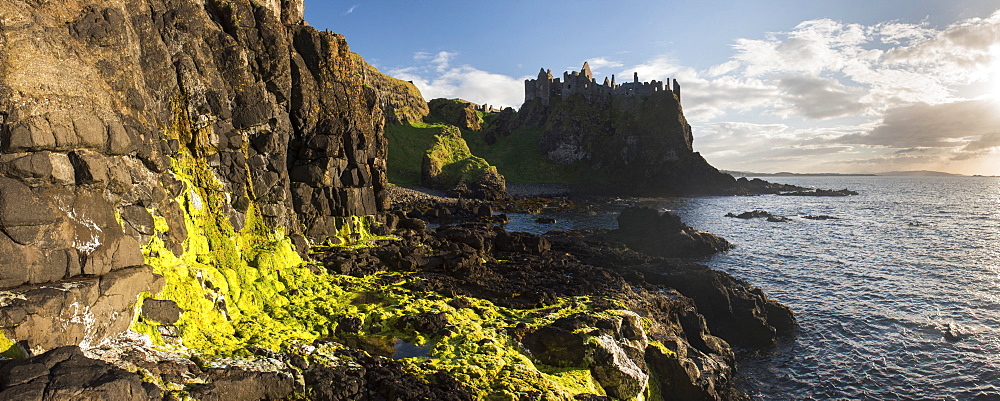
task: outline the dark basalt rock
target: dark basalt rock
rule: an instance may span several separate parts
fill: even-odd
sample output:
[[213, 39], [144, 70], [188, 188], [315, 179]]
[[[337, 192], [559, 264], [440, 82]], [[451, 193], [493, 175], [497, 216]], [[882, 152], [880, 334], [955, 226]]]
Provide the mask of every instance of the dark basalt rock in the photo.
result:
[[[379, 214], [386, 210], [386, 142], [382, 131], [386, 113], [399, 122], [418, 119], [423, 110], [408, 111], [414, 86], [383, 76], [353, 53], [342, 36], [302, 24], [302, 1], [131, 0], [99, 6], [58, 1], [9, 4], [21, 23], [3, 26], [4, 41], [17, 44], [0, 54], [11, 73], [0, 78], [0, 287], [15, 295], [0, 308], [3, 335], [46, 353], [20, 361], [0, 361], [0, 399], [162, 399], [159, 388], [141, 382], [141, 376], [84, 356], [79, 348], [62, 346], [112, 339], [130, 325], [138, 293], [157, 293], [164, 283], [144, 261], [140, 246], [155, 235], [178, 257], [187, 238], [184, 207], [175, 199], [189, 191], [170, 169], [177, 155], [189, 154], [208, 165], [219, 182], [221, 210], [237, 230], [253, 214], [292, 239], [300, 252], [334, 237], [344, 216]], [[634, 398], [650, 371], [663, 372], [662, 394], [680, 387], [687, 398], [722, 399], [731, 388], [734, 356], [727, 343], [713, 334], [722, 318], [781, 331], [781, 310], [747, 284], [639, 254], [602, 240], [510, 233], [490, 223], [503, 219], [482, 203], [437, 204], [431, 200], [383, 218], [385, 234], [395, 226], [403, 240], [362, 250], [317, 249], [315, 256], [331, 272], [362, 276], [387, 270], [408, 272], [419, 278], [406, 286], [449, 296], [469, 295], [514, 308], [550, 307], [567, 297], [590, 296], [593, 308], [617, 315], [593, 321], [581, 317], [554, 328], [593, 325], [596, 344], [586, 345], [593, 374], [614, 397]], [[108, 358], [133, 365], [156, 380], [184, 384], [183, 391], [199, 399], [283, 399], [287, 398], [404, 400], [408, 399], [471, 400], [473, 396], [450, 375], [440, 372], [421, 377], [406, 372], [401, 363], [353, 348], [340, 348], [327, 360], [252, 348], [244, 364], [165, 357], [139, 346]], [[639, 183], [668, 183], [673, 190], [709, 191], [733, 183], [690, 150], [690, 131], [681, 115], [667, 127], [687, 150], [649, 169], [630, 163], [628, 189]], [[613, 178], [623, 165], [638, 160], [644, 144], [662, 132], [657, 127], [641, 132], [639, 142], [621, 136], [595, 160], [609, 163], [593, 173]], [[167, 324], [158, 328], [169, 332], [182, 311], [168, 301], [147, 299], [140, 318]], [[424, 314], [398, 319], [399, 328], [439, 336], [449, 325], [442, 315]], [[554, 115], [560, 132], [573, 132], [573, 115], [524, 107], [524, 122], [543, 122]], [[481, 183], [467, 183], [462, 197], [499, 198], [500, 177], [489, 176]], [[336, 334], [346, 336], [364, 327], [364, 320], [338, 320]], [[524, 339], [538, 333], [522, 326], [511, 335]], [[711, 242], [682, 226], [679, 231], [701, 243]], [[755, 343], [765, 343], [766, 328], [755, 327]], [[677, 230], [677, 222], [664, 217], [660, 223]], [[590, 133], [607, 133], [603, 120]], [[544, 145], [554, 150], [561, 144], [554, 139]], [[651, 338], [672, 352], [649, 345]], [[44, 65], [16, 63], [30, 58]], [[516, 125], [509, 110], [506, 125]], [[80, 308], [92, 314], [80, 320]]]
[[[561, 297], [586, 295], [622, 300], [629, 310], [651, 319], [652, 327], [644, 328], [637, 318], [627, 318], [627, 313], [611, 320], [583, 314], [537, 328], [516, 326], [508, 333], [527, 347], [538, 362], [558, 366], [589, 366], [605, 388], [627, 398], [636, 391], [643, 375], [656, 371], [664, 392], [680, 391], [694, 399], [727, 399], [739, 395], [730, 387], [734, 357], [726, 342], [712, 334], [708, 321], [755, 313], [742, 308], [725, 315], [720, 313], [707, 321], [699, 312], [702, 308], [698, 302], [666, 286], [662, 271], [686, 265], [637, 253], [597, 233], [554, 232], [544, 236], [510, 232], [484, 223], [466, 222], [424, 231], [401, 230], [402, 242], [371, 249], [366, 258], [382, 261], [384, 268], [411, 272], [422, 279], [405, 284], [413, 290], [435, 292], [451, 297], [453, 306], [463, 307], [463, 296], [487, 299], [501, 306], [516, 308], [538, 308], [554, 305]], [[730, 278], [715, 282], [721, 292], [711, 296], [732, 297], [734, 302], [757, 302], [758, 293], [726, 288], [740, 285]], [[431, 315], [402, 318], [395, 323], [395, 328], [425, 332], [439, 330]], [[655, 346], [642, 343], [643, 339], [654, 339], [674, 352], [666, 355]], [[621, 305], [593, 298], [597, 308], [622, 309]], [[339, 252], [316, 255], [329, 266]]]
[[[34, 60], [32, 65], [18, 64], [0, 74], [0, 289], [33, 296], [34, 307], [17, 302], [0, 308], [0, 325], [12, 339], [42, 350], [112, 337], [128, 327], [139, 292], [151, 289], [150, 283], [116, 287], [106, 296], [102, 284], [143, 264], [141, 249], [155, 234], [169, 251], [180, 257], [187, 234], [182, 207], [175, 199], [189, 191], [170, 166], [182, 152], [210, 166], [225, 195], [220, 208], [237, 231], [245, 225], [251, 205], [265, 224], [285, 231], [304, 255], [309, 241], [318, 244], [335, 235], [344, 216], [377, 214], [386, 208], [384, 116], [388, 113], [396, 121], [418, 121], [428, 110], [414, 85], [383, 75], [351, 51], [343, 37], [302, 24], [302, 1], [200, 1], [126, 0], [112, 5], [57, 1], [40, 4], [12, 3], [4, 11], [18, 15], [22, 23], [3, 26], [3, 40], [25, 44], [2, 51], [2, 60]], [[72, 319], [72, 308], [94, 308], [99, 314], [89, 327]], [[176, 320], [149, 309], [149, 320]], [[54, 334], [50, 327], [67, 327]]]
[[163, 324], [175, 324], [179, 319], [181, 314], [181, 310], [174, 301], [168, 300], [158, 300], [150, 298], [143, 301], [140, 314], [142, 318], [151, 320]]
[[445, 335], [450, 331], [447, 329], [448, 323], [446, 315], [442, 313], [423, 313], [418, 315], [404, 316], [397, 320], [395, 327], [398, 330], [414, 330], [420, 333], [439, 336]]
[[731, 243], [720, 237], [713, 234], [702, 232], [684, 224], [679, 217], [669, 212], [661, 213], [654, 209], [642, 207], [630, 207], [623, 210], [617, 218], [619, 229], [609, 234], [614, 238], [621, 240], [634, 249], [657, 256], [694, 258], [707, 256], [733, 248]]
[[552, 366], [561, 367], [584, 366], [587, 354], [584, 344], [585, 338], [581, 335], [574, 332], [574, 324], [568, 324], [565, 318], [550, 325], [544, 326], [523, 336], [520, 342], [531, 351], [531, 355], [540, 362]]
[[787, 191], [791, 191], [804, 190], [805, 188], [793, 185], [773, 183], [758, 178], [748, 179], [744, 176], [735, 180], [735, 195], [742, 195], [776, 194]]
[[683, 294], [692, 298], [698, 306], [698, 311], [704, 315], [712, 332], [736, 346], [755, 349], [772, 347], [778, 338], [791, 335], [796, 326], [796, 321], [790, 309], [770, 299], [759, 289], [742, 280], [736, 279], [723, 272], [716, 271], [700, 265], [688, 265], [665, 270], [659, 276], [647, 276], [651, 281], [676, 289]]
[[739, 214], [727, 213], [725, 217], [730, 217], [744, 219], [760, 218], [764, 218], [770, 222], [788, 222], [793, 221], [785, 216], [775, 215], [770, 213], [766, 211], [760, 210], [753, 210], [755, 211], [744, 212]]
[[967, 329], [955, 323], [948, 323], [945, 327], [943, 334], [944, 338], [949, 342], [957, 342], [963, 340], [971, 335], [967, 330]]
[[432, 374], [423, 379], [404, 371], [402, 363], [383, 357], [374, 357], [363, 351], [345, 349], [337, 352], [335, 356], [353, 361], [347, 364], [321, 365], [313, 366], [305, 372], [306, 391], [310, 399], [323, 400], [354, 400], [363, 399], [386, 400], [420, 400], [471, 401], [473, 397], [468, 390], [448, 374], [440, 372]]
[[593, 375], [610, 396], [620, 399], [631, 399], [642, 393], [645, 388], [649, 370], [646, 363], [645, 354], [649, 343], [639, 317], [632, 312], [610, 316], [596, 317], [592, 315], [576, 315], [563, 318], [524, 336], [522, 343], [530, 350], [533, 357], [545, 364], [562, 367], [581, 366], [589, 366]]
[[706, 324], [712, 333], [739, 347], [758, 349], [772, 347], [779, 338], [792, 335], [796, 327], [795, 317], [788, 308], [769, 298], [759, 289], [742, 280], [735, 279], [724, 272], [716, 271], [702, 265], [646, 255], [630, 249], [621, 243], [610, 241], [603, 235], [555, 232], [545, 236], [551, 241], [554, 251], [571, 253], [585, 263], [605, 267], [632, 282], [649, 284], [672, 288], [693, 300], [699, 314], [704, 315]]
[[0, 361], [0, 400], [58, 400], [67, 399], [122, 400], [149, 400], [160, 399], [158, 389], [149, 394], [142, 384], [140, 375], [126, 371], [106, 362], [87, 358], [78, 347], [69, 346], [54, 349], [46, 353], [23, 360], [14, 360]]
[[498, 173], [495, 169], [486, 169], [478, 179], [472, 180], [462, 180], [449, 192], [456, 197], [463, 198], [491, 200], [498, 200], [507, 198], [506, 182], [503, 176]]
[[769, 212], [761, 210], [753, 210], [755, 211], [743, 212], [738, 215], [730, 212], [725, 215], [725, 217], [731, 217], [744, 219], [759, 218], [765, 218], [773, 216]]
[[807, 215], [805, 216], [801, 216], [805, 219], [812, 220], [837, 220], [841, 218], [827, 215]]

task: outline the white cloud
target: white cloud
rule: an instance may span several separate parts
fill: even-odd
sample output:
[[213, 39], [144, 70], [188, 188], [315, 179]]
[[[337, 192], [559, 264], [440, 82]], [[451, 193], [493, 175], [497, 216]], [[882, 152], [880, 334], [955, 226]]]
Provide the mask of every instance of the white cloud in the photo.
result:
[[868, 132], [842, 137], [840, 141], [846, 143], [855, 143], [906, 149], [913, 148], [962, 148], [966, 151], [980, 151], [989, 149], [1000, 145], [998, 138], [1000, 134], [1000, 104], [993, 100], [979, 99], [932, 105], [922, 103], [889, 110], [880, 124]]
[[726, 74], [735, 70], [741, 66], [740, 62], [736, 60], [730, 60], [726, 62], [718, 65], [710, 67], [706, 72], [707, 77], [715, 77]]
[[346, 10], [343, 14], [344, 15], [350, 14], [354, 12], [357, 8], [360, 5], [358, 4], [354, 4]]
[[420, 90], [425, 99], [430, 100], [436, 98], [459, 98], [480, 104], [485, 103], [500, 107], [519, 107], [524, 100], [524, 78], [515, 78], [500, 74], [491, 73], [466, 65], [456, 67], [451, 65], [452, 60], [459, 54], [452, 52], [442, 51], [434, 54], [424, 52], [416, 53], [413, 60], [423, 63], [417, 66], [389, 70], [389, 74], [400, 79], [412, 81]]
[[[603, 57], [596, 57], [585, 60], [589, 65], [593, 74], [597, 77], [601, 77], [608, 74], [604, 73], [605, 69], [612, 69], [620, 67], [624, 65], [623, 63]], [[581, 62], [580, 67], [567, 67], [567, 70], [578, 70], [583, 67]]]

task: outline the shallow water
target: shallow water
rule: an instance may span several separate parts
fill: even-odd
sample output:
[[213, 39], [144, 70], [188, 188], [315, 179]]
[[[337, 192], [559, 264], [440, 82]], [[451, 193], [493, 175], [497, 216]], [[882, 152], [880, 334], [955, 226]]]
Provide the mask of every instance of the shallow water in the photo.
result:
[[[801, 326], [797, 336], [764, 355], [743, 357], [740, 362], [741, 387], [757, 399], [1000, 399], [1000, 179], [981, 177], [799, 177], [768, 179], [775, 182], [834, 189], [850, 188], [862, 194], [849, 197], [789, 197], [775, 196], [650, 199], [681, 216], [688, 225], [726, 237], [737, 248], [704, 261], [710, 266], [751, 282], [794, 310]], [[573, 216], [562, 216], [560, 229], [600, 227], [614, 228], [613, 216], [602, 216], [598, 223], [592, 215], [575, 223]], [[792, 218], [791, 222], [781, 223], [723, 217], [728, 212], [738, 213], [758, 209]], [[958, 342], [947, 341], [942, 334], [949, 323], [968, 336]], [[528, 217], [516, 216], [509, 229], [539, 232], [542, 228], [528, 229]], [[807, 220], [805, 215], [831, 215], [837, 220]]]

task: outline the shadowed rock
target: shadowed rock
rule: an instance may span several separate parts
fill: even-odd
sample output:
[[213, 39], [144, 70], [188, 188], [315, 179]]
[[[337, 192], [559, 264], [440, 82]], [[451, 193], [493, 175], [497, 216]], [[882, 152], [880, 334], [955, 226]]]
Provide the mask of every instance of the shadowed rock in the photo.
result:
[[643, 207], [631, 207], [623, 210], [617, 218], [619, 226], [618, 230], [612, 232], [611, 236], [624, 242], [636, 250], [657, 256], [694, 258], [707, 256], [731, 249], [732, 245], [724, 239], [716, 235], [699, 231], [683, 223], [679, 217], [669, 212], [661, 213], [655, 209]]

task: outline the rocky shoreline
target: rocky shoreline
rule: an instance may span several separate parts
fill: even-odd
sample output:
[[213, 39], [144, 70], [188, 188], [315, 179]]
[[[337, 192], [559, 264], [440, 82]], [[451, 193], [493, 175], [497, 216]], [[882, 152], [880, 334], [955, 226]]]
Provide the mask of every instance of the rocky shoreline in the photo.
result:
[[[0, 16], [0, 57], [0, 193], [0, 399], [172, 399], [237, 400], [275, 399], [374, 400], [445, 399], [735, 399], [733, 347], [765, 348], [794, 328], [793, 314], [750, 285], [681, 258], [711, 254], [728, 248], [726, 240], [689, 228], [672, 215], [640, 209], [623, 212], [620, 229], [536, 235], [506, 231], [504, 213], [557, 207], [587, 213], [596, 209], [583, 198], [566, 198], [566, 187], [544, 184], [510, 185], [510, 195], [551, 197], [508, 199], [499, 170], [471, 154], [453, 129], [437, 130], [427, 171], [467, 198], [389, 184], [390, 158], [386, 122], [418, 122], [428, 109], [415, 85], [383, 75], [352, 51], [343, 36], [307, 26], [301, 1], [219, 0], [13, 1]], [[682, 193], [766, 193], [802, 190], [753, 180], [728, 191], [731, 181], [693, 153], [661, 177], [675, 184], [715, 182]], [[658, 118], [676, 116], [674, 133], [688, 133], [678, 103], [667, 99]], [[643, 170], [631, 164], [592, 172], [610, 177]], [[657, 124], [648, 124], [647, 139], [661, 141]], [[630, 146], [626, 138], [597, 136]]]
[[[520, 353], [548, 371], [577, 371], [592, 378], [593, 394], [579, 399], [630, 399], [654, 393], [661, 399], [743, 399], [732, 383], [736, 367], [733, 347], [756, 350], [766, 349], [795, 329], [794, 315], [750, 284], [684, 259], [725, 250], [730, 246], [724, 239], [689, 228], [672, 215], [645, 208], [627, 208], [619, 218], [621, 229], [574, 232], [553, 232], [543, 235], [509, 232], [501, 225], [500, 205], [445, 197], [430, 191], [400, 188], [389, 190], [392, 206], [381, 229], [399, 240], [381, 240], [366, 248], [326, 248], [313, 251], [316, 267], [329, 273], [359, 278], [376, 277], [377, 285], [441, 300], [449, 312], [405, 314], [390, 324], [397, 338], [369, 334], [381, 323], [344, 315], [331, 336], [281, 352], [252, 347], [246, 356], [215, 360], [162, 351], [131, 333], [92, 348], [63, 347], [24, 360], [0, 360], [0, 399], [61, 399], [65, 394], [104, 399], [172, 399], [182, 395], [202, 399], [246, 400], [287, 398], [296, 394], [311, 399], [439, 399], [462, 400], [483, 398], [483, 388], [469, 388], [445, 369], [424, 377], [414, 376], [414, 365], [399, 357], [409, 352], [428, 363], [446, 365], [460, 356], [429, 353], [424, 344], [449, 343], [454, 347], [469, 346], [452, 335], [465, 329], [456, 317], [471, 314], [475, 320], [489, 317], [496, 333], [480, 339], [472, 354]], [[488, 392], [530, 399], [560, 399], [552, 389], [530, 390], [526, 387]], [[385, 294], [370, 292], [353, 303], [379, 305], [386, 302]], [[658, 249], [658, 256], [634, 250]], [[533, 383], [526, 378], [512, 383]]]

